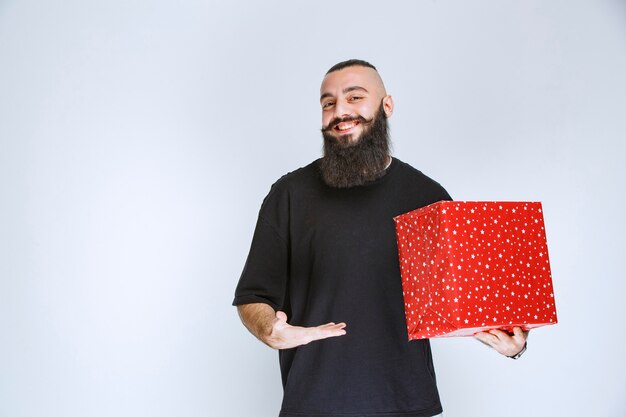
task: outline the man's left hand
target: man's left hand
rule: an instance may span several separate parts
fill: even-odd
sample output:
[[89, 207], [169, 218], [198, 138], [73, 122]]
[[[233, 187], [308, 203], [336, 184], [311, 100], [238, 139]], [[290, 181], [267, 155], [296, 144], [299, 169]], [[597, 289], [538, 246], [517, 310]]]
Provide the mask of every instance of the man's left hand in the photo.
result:
[[529, 332], [528, 331], [524, 331], [519, 327], [513, 327], [513, 335], [498, 329], [493, 329], [486, 332], [481, 332], [474, 335], [481, 342], [493, 348], [502, 355], [509, 356], [513, 356], [520, 352], [523, 348]]

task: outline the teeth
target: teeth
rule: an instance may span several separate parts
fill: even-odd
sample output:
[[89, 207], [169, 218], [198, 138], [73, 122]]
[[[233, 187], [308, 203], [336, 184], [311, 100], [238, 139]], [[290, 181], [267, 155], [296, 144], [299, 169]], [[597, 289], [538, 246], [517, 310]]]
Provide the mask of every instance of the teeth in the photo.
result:
[[351, 123], [341, 123], [337, 126], [338, 130], [342, 131], [347, 130], [355, 126], [357, 124], [353, 122]]

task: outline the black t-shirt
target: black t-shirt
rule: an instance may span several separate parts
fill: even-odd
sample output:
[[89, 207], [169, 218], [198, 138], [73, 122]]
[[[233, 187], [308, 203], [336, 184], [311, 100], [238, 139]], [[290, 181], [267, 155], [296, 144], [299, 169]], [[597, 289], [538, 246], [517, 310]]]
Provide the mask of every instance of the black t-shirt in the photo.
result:
[[321, 179], [317, 161], [284, 176], [275, 183], [262, 204], [249, 255], [235, 294], [234, 305], [262, 302], [287, 313], [291, 325], [315, 326], [329, 322], [345, 322], [347, 334], [279, 352], [284, 394], [280, 417], [331, 416], [431, 416], [442, 412], [436, 384], [429, 340], [408, 341], [393, 216], [451, 197], [440, 185], [406, 163], [394, 158], [384, 177], [362, 186], [343, 189], [329, 187]]

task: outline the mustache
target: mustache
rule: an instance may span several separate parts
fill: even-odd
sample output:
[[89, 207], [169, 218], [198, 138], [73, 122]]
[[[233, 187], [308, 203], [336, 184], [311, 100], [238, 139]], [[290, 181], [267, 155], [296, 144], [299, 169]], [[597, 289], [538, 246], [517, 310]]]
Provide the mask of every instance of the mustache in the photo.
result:
[[358, 121], [362, 124], [367, 125], [373, 123], [374, 117], [368, 120], [361, 116], [349, 116], [341, 118], [338, 117], [330, 121], [327, 127], [322, 127], [321, 132], [324, 133], [330, 132], [334, 128], [340, 123], [354, 121]]

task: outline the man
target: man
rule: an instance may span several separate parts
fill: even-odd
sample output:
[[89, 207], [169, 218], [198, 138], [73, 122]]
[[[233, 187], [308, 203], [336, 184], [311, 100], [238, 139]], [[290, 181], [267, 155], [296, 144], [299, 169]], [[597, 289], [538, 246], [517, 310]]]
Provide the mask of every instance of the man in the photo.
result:
[[[394, 104], [374, 66], [362, 60], [350, 60], [332, 66], [321, 84], [322, 130], [324, 141], [324, 157], [285, 176], [276, 182], [262, 204], [249, 255], [237, 288], [234, 302], [245, 325], [257, 338], [279, 352], [284, 394], [280, 417], [331, 416], [432, 416], [442, 413], [428, 339], [408, 342], [393, 216], [451, 197], [440, 185], [409, 165], [390, 156], [387, 119], [392, 115]], [[506, 356], [516, 355], [525, 346], [526, 334], [517, 327], [513, 336], [498, 330], [476, 336]]]

